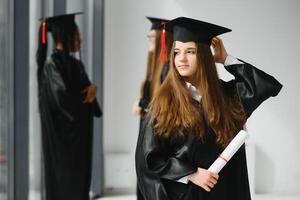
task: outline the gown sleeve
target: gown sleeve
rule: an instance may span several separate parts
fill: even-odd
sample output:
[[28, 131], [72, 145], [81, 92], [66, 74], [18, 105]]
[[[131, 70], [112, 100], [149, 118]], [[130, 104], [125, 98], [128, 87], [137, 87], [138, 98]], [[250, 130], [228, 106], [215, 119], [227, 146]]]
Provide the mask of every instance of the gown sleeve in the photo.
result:
[[82, 105], [82, 99], [81, 94], [74, 94], [69, 92], [66, 87], [62, 77], [60, 73], [56, 67], [54, 63], [50, 62], [46, 63], [42, 74], [42, 87], [41, 87], [44, 99], [48, 102], [49, 106], [57, 113], [64, 117], [65, 120], [69, 122], [74, 122], [76, 115], [76, 109]]
[[242, 64], [237, 64], [225, 66], [225, 69], [235, 77], [232, 81], [228, 82], [233, 85], [238, 95], [246, 113], [248, 118], [256, 108], [264, 101], [270, 97], [274, 97], [278, 95], [283, 85], [277, 81], [274, 77], [260, 70], [252, 65], [242, 61]]
[[150, 100], [151, 97], [149, 96], [151, 95], [150, 92], [150, 86], [151, 88], [150, 83], [151, 85], [149, 78], [147, 78], [145, 83], [144, 86], [143, 91], [144, 95], [141, 98], [139, 102], [139, 107], [143, 110], [141, 111], [145, 111], [147, 108], [149, 104]]
[[196, 171], [197, 167], [192, 165], [189, 159], [187, 149], [185, 145], [183, 145], [179, 148], [175, 148], [175, 149], [168, 144], [168, 140], [158, 136], [154, 136], [152, 126], [147, 121], [144, 126], [144, 137], [143, 152], [145, 160], [146, 165], [146, 169], [162, 178], [176, 181], [181, 178], [190, 174]]
[[[84, 88], [90, 86], [92, 84], [88, 77], [88, 76], [86, 72], [82, 63], [79, 63], [80, 71], [80, 73], [82, 81]], [[97, 117], [101, 117], [102, 115], [102, 110], [98, 102], [97, 98], [95, 98], [95, 99], [92, 103], [94, 115]]]

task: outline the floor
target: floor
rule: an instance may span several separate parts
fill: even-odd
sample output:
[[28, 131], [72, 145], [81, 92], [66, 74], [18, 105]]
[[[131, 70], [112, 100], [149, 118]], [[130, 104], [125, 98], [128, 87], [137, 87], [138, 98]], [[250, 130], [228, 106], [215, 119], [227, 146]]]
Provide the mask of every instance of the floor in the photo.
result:
[[[300, 200], [300, 195], [298, 196], [289, 196], [277, 195], [267, 194], [269, 195], [263, 194], [265, 195], [256, 195], [252, 197], [252, 200]], [[136, 200], [136, 197], [137, 196], [128, 194], [129, 195], [117, 196], [111, 196], [99, 198], [98, 200]]]
[[[283, 195], [265, 194], [263, 195], [256, 195], [252, 197], [252, 200], [300, 200], [300, 195], [287, 195], [289, 196]], [[109, 194], [108, 196], [102, 197], [96, 200], [136, 200], [136, 196], [133, 194], [115, 195]], [[0, 200], [6, 200], [6, 196], [5, 198], [0, 192]], [[40, 198], [32, 198], [30, 199], [34, 199], [38, 200]]]

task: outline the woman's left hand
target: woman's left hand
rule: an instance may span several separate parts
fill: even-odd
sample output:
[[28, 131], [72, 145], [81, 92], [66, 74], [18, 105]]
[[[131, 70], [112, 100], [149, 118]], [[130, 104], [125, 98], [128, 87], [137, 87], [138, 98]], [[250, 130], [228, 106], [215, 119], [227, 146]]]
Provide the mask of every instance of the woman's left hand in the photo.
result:
[[132, 110], [133, 115], [138, 116], [136, 117], [141, 116], [141, 112], [142, 110], [140, 106], [139, 105], [139, 100], [136, 100], [133, 105]]
[[219, 63], [224, 64], [225, 61], [228, 55], [223, 43], [221, 39], [217, 37], [214, 37], [212, 40], [212, 44], [211, 42], [214, 52], [214, 58], [216, 63]]
[[96, 92], [97, 90], [95, 85], [91, 85], [89, 86], [82, 91], [83, 94], [86, 94], [85, 101], [84, 99], [83, 103], [91, 103], [95, 100], [96, 96]]

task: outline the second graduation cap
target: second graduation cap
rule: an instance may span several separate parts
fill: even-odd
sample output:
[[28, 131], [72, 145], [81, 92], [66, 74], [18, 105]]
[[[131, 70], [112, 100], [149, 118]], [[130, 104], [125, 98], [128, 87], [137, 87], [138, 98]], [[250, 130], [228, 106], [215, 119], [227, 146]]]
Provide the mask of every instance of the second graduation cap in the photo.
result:
[[[75, 13], [65, 14], [53, 16], [52, 17], [48, 17], [40, 19], [41, 20], [42, 20], [47, 23], [47, 27], [48, 29], [48, 25], [51, 30], [51, 26], [60, 25], [67, 25], [72, 23], [75, 22], [75, 16], [78, 15], [83, 14], [83, 12], [77, 12]], [[50, 29], [49, 31], [51, 31]]]
[[220, 26], [206, 22], [193, 19], [184, 17], [181, 17], [174, 19], [166, 23], [166, 30], [174, 33], [173, 34], [174, 41], [188, 42], [191, 41], [202, 43], [210, 45], [211, 43], [212, 38], [221, 34], [226, 33], [231, 31], [230, 29]]
[[152, 25], [150, 29], [153, 30], [160, 30], [164, 28], [164, 24], [168, 22], [169, 20], [164, 19], [160, 18], [150, 17], [147, 16], [146, 18], [152, 23]]
[[166, 40], [165, 25], [169, 20], [164, 19], [160, 18], [148, 17], [146, 18], [149, 19], [152, 24], [150, 31], [151, 30], [160, 30], [162, 31], [161, 40], [161, 46], [160, 59], [162, 62], [166, 62], [167, 58], [167, 53]]
[[68, 14], [58, 15], [50, 17], [39, 19], [43, 21], [42, 24], [42, 42], [44, 45], [47, 41], [46, 36], [46, 32], [52, 32], [54, 28], [59, 29], [67, 29], [67, 27], [74, 26], [75, 24], [75, 16], [81, 14], [83, 14], [83, 12], [75, 12], [77, 13], [72, 13]]

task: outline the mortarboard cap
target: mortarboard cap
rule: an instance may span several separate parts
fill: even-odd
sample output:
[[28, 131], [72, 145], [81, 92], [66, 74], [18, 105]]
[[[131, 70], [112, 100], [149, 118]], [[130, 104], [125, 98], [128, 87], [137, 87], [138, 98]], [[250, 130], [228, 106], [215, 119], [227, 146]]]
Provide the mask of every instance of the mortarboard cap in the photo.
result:
[[42, 21], [42, 44], [45, 44], [47, 41], [46, 36], [46, 32], [51, 32], [53, 29], [53, 27], [64, 28], [64, 27], [68, 27], [74, 25], [75, 21], [75, 16], [81, 14], [83, 14], [83, 12], [78, 12], [74, 13], [67, 14], [52, 16], [53, 17], [48, 17], [40, 19]]
[[69, 24], [73, 24], [75, 21], [75, 16], [81, 14], [83, 14], [83, 12], [77, 12], [75, 13], [65, 14], [53, 16], [52, 17], [48, 17], [40, 19], [41, 20], [45, 22], [46, 22], [47, 26], [47, 31], [50, 31], [51, 33], [51, 27], [54, 26], [68, 26]]
[[47, 55], [47, 32], [52, 32], [52, 34], [63, 35], [62, 37], [64, 37], [66, 32], [70, 32], [72, 35], [72, 31], [76, 30], [75, 16], [83, 13], [81, 12], [75, 12], [77, 13], [72, 13], [68, 14], [58, 15], [50, 17], [45, 17], [39, 20], [42, 21], [39, 32], [39, 38], [37, 54], [38, 72], [38, 76], [40, 77]]
[[164, 24], [168, 22], [169, 20], [159, 18], [149, 17], [148, 16], [145, 18], [149, 19], [152, 24], [151, 29], [152, 30], [162, 29], [164, 28]]
[[149, 19], [152, 24], [150, 31], [151, 30], [162, 30], [161, 41], [161, 46], [160, 59], [163, 63], [164, 62], [167, 60], [166, 37], [165, 29], [165, 25], [169, 20], [164, 19], [160, 18], [148, 17], [146, 18]]
[[75, 15], [79, 15], [84, 13], [82, 12], [74, 12], [76, 13], [72, 13], [59, 15], [48, 17], [41, 18], [40, 21], [44, 20], [42, 21], [46, 20], [46, 22], [55, 22], [53, 23], [60, 21], [65, 21], [65, 22], [69, 21], [73, 21], [75, 17]]
[[230, 29], [220, 26], [206, 22], [193, 19], [184, 17], [181, 17], [174, 19], [166, 23], [166, 30], [174, 33], [173, 34], [174, 41], [178, 41], [185, 42], [192, 41], [206, 44], [210, 45], [211, 43], [212, 38], [221, 34], [226, 33], [231, 31]]

